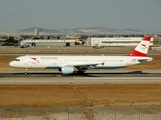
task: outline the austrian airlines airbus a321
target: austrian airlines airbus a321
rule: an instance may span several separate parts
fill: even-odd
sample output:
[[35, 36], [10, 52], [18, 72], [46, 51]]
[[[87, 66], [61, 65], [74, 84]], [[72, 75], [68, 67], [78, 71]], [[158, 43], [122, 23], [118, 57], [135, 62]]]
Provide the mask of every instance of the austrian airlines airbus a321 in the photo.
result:
[[22, 56], [18, 57], [9, 63], [10, 66], [18, 68], [25, 68], [27, 72], [28, 67], [29, 68], [32, 68], [57, 69], [62, 72], [63, 76], [64, 75], [72, 74], [75, 70], [76, 71], [79, 73], [83, 73], [87, 70], [92, 69], [110, 69], [121, 68], [130, 66], [138, 64], [145, 62], [151, 61], [154, 59], [150, 57], [147, 57], [147, 54], [151, 38], [151, 36], [147, 36], [143, 38], [143, 39], [131, 53], [126, 56], [54, 56], [56, 55], [48, 56], [41, 55], [39, 56], [32, 56], [28, 55], [26, 56]]

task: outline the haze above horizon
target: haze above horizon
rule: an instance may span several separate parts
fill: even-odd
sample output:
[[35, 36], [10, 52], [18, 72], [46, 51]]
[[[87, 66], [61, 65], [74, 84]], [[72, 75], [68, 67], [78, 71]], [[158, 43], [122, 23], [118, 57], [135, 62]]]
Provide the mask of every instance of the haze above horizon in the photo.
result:
[[85, 27], [104, 27], [110, 29], [135, 29], [147, 31], [161, 31], [161, 13], [160, 15], [161, 7], [161, 1], [159, 0], [120, 0], [81, 0], [46, 0], [48, 1], [42, 0], [25, 0], [27, 1], [17, 0], [12, 1], [10, 0], [1, 0], [0, 9], [0, 32], [9, 31], [15, 31], [18, 29], [24, 29], [35, 26], [44, 28], [49, 29], [57, 30], [66, 29], [80, 28]]

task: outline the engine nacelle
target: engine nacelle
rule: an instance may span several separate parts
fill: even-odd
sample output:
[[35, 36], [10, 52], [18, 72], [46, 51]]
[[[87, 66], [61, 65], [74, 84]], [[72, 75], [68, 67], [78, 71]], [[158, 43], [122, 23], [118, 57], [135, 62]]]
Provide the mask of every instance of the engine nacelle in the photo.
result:
[[74, 72], [74, 67], [69, 66], [65, 66], [61, 68], [61, 70], [62, 74], [66, 75], [71, 74]]

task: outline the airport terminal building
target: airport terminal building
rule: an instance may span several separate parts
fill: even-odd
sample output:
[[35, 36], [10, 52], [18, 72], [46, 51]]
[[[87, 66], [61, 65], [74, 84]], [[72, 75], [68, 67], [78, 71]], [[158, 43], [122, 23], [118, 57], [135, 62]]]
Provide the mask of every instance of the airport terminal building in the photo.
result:
[[[105, 47], [106, 46], [137, 46], [140, 42], [142, 39], [142, 37], [116, 37], [108, 38], [110, 37], [105, 37], [103, 38], [87, 38], [87, 45], [91, 46], [95, 46], [97, 45]], [[150, 46], [153, 46], [153, 37], [150, 43]]]
[[[142, 37], [90, 37], [85, 41], [87, 46], [91, 46], [95, 47], [96, 46], [105, 47], [108, 46], [106, 47], [114, 46], [112, 47], [123, 46], [137, 46], [140, 42], [141, 40], [142, 42]], [[21, 46], [24, 45], [28, 44], [31, 45], [34, 43], [37, 46], [60, 46], [58, 47], [63, 46], [73, 46], [77, 45], [74, 43], [77, 41], [79, 41], [79, 39], [68, 39], [60, 40], [44, 39], [29, 39], [27, 40], [22, 40], [20, 43]], [[154, 39], [152, 36], [152, 39], [150, 43], [150, 46], [153, 46], [154, 44]]]

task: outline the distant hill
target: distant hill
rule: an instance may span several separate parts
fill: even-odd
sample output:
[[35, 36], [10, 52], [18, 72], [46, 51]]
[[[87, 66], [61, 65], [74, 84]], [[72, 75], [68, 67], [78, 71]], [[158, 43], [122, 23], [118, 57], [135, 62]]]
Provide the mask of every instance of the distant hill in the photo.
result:
[[102, 34], [146, 34], [146, 32], [141, 30], [129, 29], [110, 29], [102, 27], [84, 27], [80, 28], [68, 29], [57, 30], [49, 29], [38, 27], [30, 27], [30, 28], [19, 30], [22, 32], [33, 32], [34, 34], [35, 28], [37, 28], [41, 29], [41, 30], [44, 34], [48, 34], [48, 33], [52, 34], [73, 35], [87, 35]]

